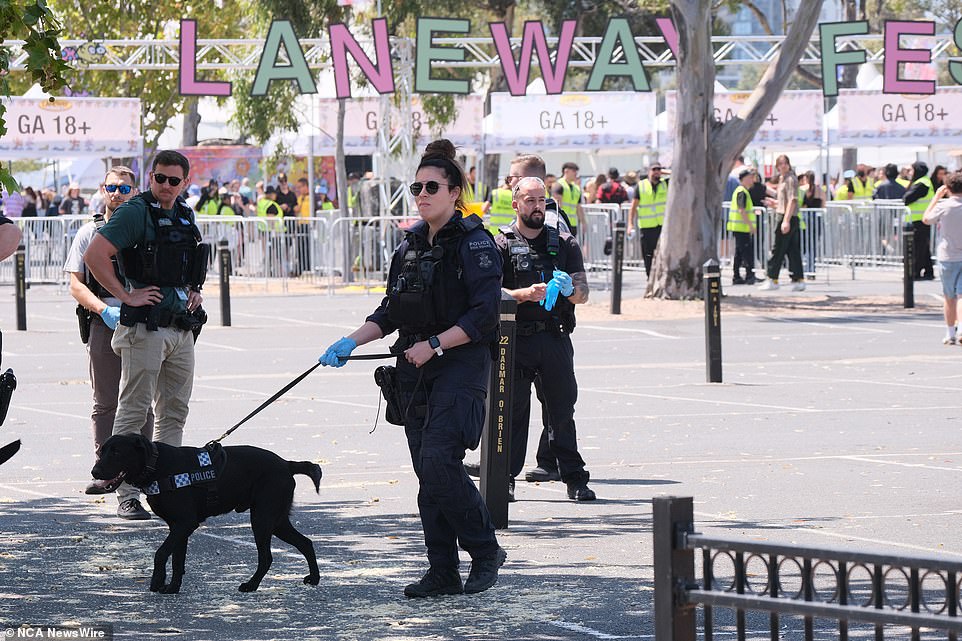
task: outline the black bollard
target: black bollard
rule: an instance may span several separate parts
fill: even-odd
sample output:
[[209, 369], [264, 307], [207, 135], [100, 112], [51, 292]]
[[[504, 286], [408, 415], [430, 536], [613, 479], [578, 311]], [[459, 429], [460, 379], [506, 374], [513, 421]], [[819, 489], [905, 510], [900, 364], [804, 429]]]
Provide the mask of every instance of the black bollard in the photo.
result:
[[230, 290], [231, 257], [227, 239], [222, 239], [218, 242], [219, 252], [219, 262], [220, 278], [219, 282], [222, 326], [231, 326]]
[[16, 284], [17, 329], [21, 331], [26, 331], [27, 327], [26, 314], [26, 275], [25, 252], [25, 246], [21, 243], [17, 249], [15, 254]]
[[903, 308], [914, 308], [914, 277], [915, 273], [914, 264], [914, 228], [912, 223], [906, 223], [903, 229]]
[[703, 264], [703, 273], [705, 313], [706, 360], [707, 378], [708, 382], [718, 383], [722, 382], [722, 355], [721, 332], [721, 297], [720, 268], [717, 260], [712, 259]]
[[503, 529], [508, 527], [508, 486], [510, 459], [510, 445], [512, 388], [516, 331], [516, 319], [517, 301], [503, 292], [500, 307], [500, 332], [495, 359], [491, 373], [487, 398], [487, 420], [481, 444], [480, 474], [480, 490], [496, 529]]
[[616, 315], [621, 313], [622, 286], [623, 280], [623, 266], [625, 246], [626, 228], [626, 222], [618, 220], [614, 225], [612, 260], [612, 279], [611, 314]]

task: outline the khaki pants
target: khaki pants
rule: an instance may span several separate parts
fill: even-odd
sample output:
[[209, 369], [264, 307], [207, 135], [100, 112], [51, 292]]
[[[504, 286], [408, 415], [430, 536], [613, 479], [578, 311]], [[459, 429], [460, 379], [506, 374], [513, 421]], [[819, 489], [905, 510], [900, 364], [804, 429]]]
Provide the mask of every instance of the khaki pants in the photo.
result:
[[[100, 449], [104, 442], [113, 434], [114, 420], [117, 408], [121, 371], [121, 358], [112, 350], [111, 341], [114, 332], [107, 327], [99, 317], [94, 317], [91, 321], [90, 334], [88, 345], [90, 381], [93, 393], [92, 428], [96, 456], [99, 460]], [[153, 437], [153, 410], [149, 408], [140, 433], [149, 439]]]
[[[114, 350], [121, 358], [120, 394], [114, 424], [113, 434], [137, 433], [143, 425], [152, 402], [155, 410], [155, 423], [154, 440], [173, 446], [181, 446], [194, 374], [194, 345], [192, 332], [174, 327], [159, 328], [155, 331], [149, 331], [144, 323], [138, 323], [133, 327], [118, 325], [111, 343]], [[120, 502], [140, 496], [137, 489], [125, 483], [116, 491]]]

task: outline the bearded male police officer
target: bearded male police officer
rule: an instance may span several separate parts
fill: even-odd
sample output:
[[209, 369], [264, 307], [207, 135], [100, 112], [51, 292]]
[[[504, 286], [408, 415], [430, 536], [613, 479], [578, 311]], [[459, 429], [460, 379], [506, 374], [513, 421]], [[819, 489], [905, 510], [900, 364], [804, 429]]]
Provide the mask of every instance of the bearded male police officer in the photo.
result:
[[[150, 188], [119, 207], [92, 240], [84, 256], [87, 266], [100, 284], [122, 303], [119, 322], [110, 345], [121, 358], [120, 391], [113, 434], [135, 433], [142, 427], [150, 404], [155, 403], [155, 423], [154, 440], [173, 446], [181, 446], [194, 374], [194, 334], [206, 318], [201, 307], [200, 289], [206, 272], [209, 247], [200, 243], [201, 235], [195, 224], [193, 211], [179, 195], [189, 178], [189, 160], [177, 151], [163, 150], [155, 156], [150, 174]], [[120, 504], [118, 515], [146, 514], [138, 499], [138, 490], [124, 483], [117, 491]], [[118, 255], [125, 283], [115, 275], [111, 259]]]
[[517, 333], [512, 411], [510, 480], [511, 488], [524, 463], [530, 412], [531, 385], [538, 376], [541, 380], [541, 393], [549, 430], [548, 441], [550, 452], [557, 460], [561, 478], [566, 484], [569, 498], [579, 501], [595, 500], [595, 494], [588, 486], [589, 474], [578, 450], [575, 424], [573, 416], [578, 386], [574, 374], [573, 347], [569, 336], [575, 326], [574, 305], [587, 302], [588, 288], [581, 250], [576, 240], [568, 232], [561, 232], [558, 252], [553, 256], [548, 250], [548, 231], [545, 227], [545, 184], [540, 178], [526, 177], [518, 180], [513, 189], [513, 205], [518, 217], [511, 226], [503, 227], [495, 241], [502, 253], [504, 265], [503, 289], [519, 303], [517, 313]]

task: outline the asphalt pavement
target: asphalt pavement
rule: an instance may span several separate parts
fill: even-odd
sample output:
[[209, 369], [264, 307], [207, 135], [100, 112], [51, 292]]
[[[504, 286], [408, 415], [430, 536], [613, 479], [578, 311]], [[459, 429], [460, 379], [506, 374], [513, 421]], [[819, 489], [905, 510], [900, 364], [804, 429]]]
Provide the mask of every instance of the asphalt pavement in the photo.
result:
[[[724, 384], [706, 383], [704, 319], [690, 313], [646, 316], [642, 276], [629, 274], [626, 298], [634, 311], [630, 318], [607, 315], [608, 293], [598, 288], [573, 337], [580, 388], [576, 416], [580, 444], [599, 500], [587, 504], [569, 501], [562, 483], [519, 483], [508, 526], [498, 537], [509, 555], [497, 586], [479, 595], [409, 601], [400, 592], [426, 568], [415, 498], [417, 486], [402, 431], [378, 418], [378, 392], [371, 375], [378, 362], [353, 362], [338, 370], [320, 369], [230, 437], [226, 443], [265, 446], [288, 459], [317, 461], [325, 472], [318, 496], [306, 478], [298, 478], [292, 521], [316, 546], [322, 580], [317, 588], [301, 584], [307, 567], [299, 553], [274, 539], [274, 565], [255, 594], [236, 591], [257, 564], [247, 513], [212, 518], [191, 537], [182, 593], [165, 597], [147, 590], [153, 554], [167, 533], [162, 521], [126, 522], [115, 516], [116, 498], [83, 495], [93, 461], [86, 354], [77, 334], [73, 301], [62, 287], [37, 285], [28, 291], [28, 331], [17, 331], [12, 290], [0, 291], [3, 367], [13, 367], [20, 383], [0, 435], [0, 445], [20, 437], [24, 448], [0, 469], [0, 625], [111, 624], [117, 639], [533, 639], [653, 639], [652, 499], [669, 495], [694, 497], [697, 530], [773, 542], [906, 552], [962, 561], [957, 480], [962, 468], [962, 346], [943, 346], [939, 282], [917, 283], [917, 309], [902, 309], [898, 273], [838, 270], [799, 293], [727, 288], [723, 311]], [[376, 292], [329, 295], [322, 290], [293, 295], [254, 293], [232, 299], [233, 327], [221, 327], [215, 291], [207, 305], [211, 318], [198, 343], [196, 377], [184, 444], [200, 445], [215, 437], [316, 361], [326, 346], [358, 325], [380, 300]], [[799, 638], [800, 623], [785, 619], [783, 638]], [[532, 434], [528, 462], [532, 467], [537, 438]], [[356, 353], [381, 351], [375, 344]]]

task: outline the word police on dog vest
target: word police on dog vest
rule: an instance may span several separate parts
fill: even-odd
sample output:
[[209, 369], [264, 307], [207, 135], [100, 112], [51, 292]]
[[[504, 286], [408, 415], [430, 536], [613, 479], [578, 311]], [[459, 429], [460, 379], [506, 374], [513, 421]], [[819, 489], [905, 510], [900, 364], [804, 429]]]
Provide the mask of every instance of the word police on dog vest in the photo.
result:
[[155, 495], [165, 491], [171, 491], [187, 487], [209, 483], [216, 480], [218, 469], [222, 469], [227, 456], [222, 448], [218, 448], [212, 457], [211, 452], [205, 449], [198, 450], [196, 456], [199, 469], [193, 470], [187, 470], [152, 482], [144, 488], [144, 492], [149, 495]]

